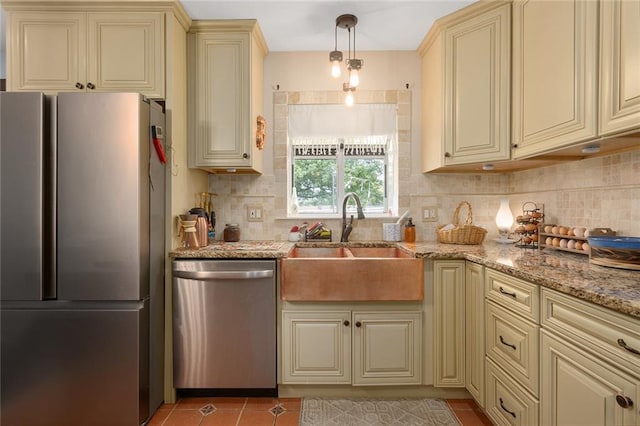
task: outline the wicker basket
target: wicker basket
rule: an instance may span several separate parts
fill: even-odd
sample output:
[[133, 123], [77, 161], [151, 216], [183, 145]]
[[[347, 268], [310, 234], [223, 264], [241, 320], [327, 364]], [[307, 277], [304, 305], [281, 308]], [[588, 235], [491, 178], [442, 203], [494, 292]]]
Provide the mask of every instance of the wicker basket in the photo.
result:
[[[450, 244], [459, 244], [474, 245], [481, 244], [483, 241], [487, 232], [484, 228], [472, 225], [472, 208], [469, 202], [463, 200], [457, 207], [453, 216], [453, 222], [454, 228], [445, 230], [441, 229], [447, 225], [440, 225], [436, 230], [438, 242]], [[460, 211], [463, 206], [467, 206], [467, 216], [464, 223], [460, 225]]]

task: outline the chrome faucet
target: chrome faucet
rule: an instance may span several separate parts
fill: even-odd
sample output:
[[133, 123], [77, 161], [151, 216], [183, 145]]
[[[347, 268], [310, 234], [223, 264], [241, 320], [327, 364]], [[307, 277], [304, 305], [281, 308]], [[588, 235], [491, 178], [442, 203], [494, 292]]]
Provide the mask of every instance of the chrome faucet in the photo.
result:
[[346, 208], [347, 202], [349, 197], [353, 197], [356, 202], [357, 208], [358, 219], [364, 219], [365, 217], [362, 209], [361, 202], [359, 198], [355, 192], [351, 192], [346, 194], [343, 200], [342, 213], [342, 225], [341, 242], [347, 242], [350, 234], [352, 230], [352, 225], [354, 217], [352, 214], [350, 217], [350, 221], [347, 225], [346, 218]]

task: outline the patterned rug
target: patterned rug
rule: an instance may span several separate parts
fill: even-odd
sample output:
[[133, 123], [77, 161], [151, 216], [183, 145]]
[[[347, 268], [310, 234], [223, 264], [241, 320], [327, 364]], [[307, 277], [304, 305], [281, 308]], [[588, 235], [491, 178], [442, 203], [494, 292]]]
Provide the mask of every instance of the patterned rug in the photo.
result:
[[444, 400], [434, 399], [340, 399], [315, 398], [303, 398], [299, 426], [381, 426], [385, 425], [406, 426], [413, 425], [428, 426], [432, 425], [459, 426], [460, 424]]

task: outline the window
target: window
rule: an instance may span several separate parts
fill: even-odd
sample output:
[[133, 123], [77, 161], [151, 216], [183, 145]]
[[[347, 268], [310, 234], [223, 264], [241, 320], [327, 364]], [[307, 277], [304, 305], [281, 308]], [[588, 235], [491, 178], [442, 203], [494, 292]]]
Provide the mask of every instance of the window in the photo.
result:
[[[354, 115], [342, 105], [314, 105], [290, 106], [289, 117], [289, 163], [290, 169], [288, 202], [290, 215], [333, 216], [342, 214], [342, 201], [346, 193], [355, 192], [361, 200], [366, 215], [383, 215], [397, 204], [397, 190], [394, 177], [397, 168], [395, 156], [396, 132], [396, 120], [395, 105], [383, 104], [358, 105], [359, 111]], [[355, 212], [355, 205], [350, 201], [347, 213]]]

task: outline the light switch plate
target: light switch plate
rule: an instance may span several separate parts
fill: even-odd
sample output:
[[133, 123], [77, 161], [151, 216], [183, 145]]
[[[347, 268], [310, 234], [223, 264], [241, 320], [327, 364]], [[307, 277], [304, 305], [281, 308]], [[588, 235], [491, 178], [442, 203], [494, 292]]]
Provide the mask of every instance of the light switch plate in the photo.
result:
[[263, 209], [262, 205], [247, 205], [246, 209], [247, 219], [248, 222], [261, 222], [264, 220], [263, 215]]
[[436, 206], [423, 206], [422, 209], [422, 221], [425, 222], [437, 222], [438, 220], [438, 207]]

